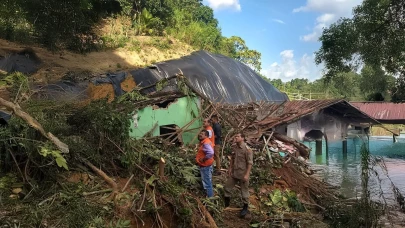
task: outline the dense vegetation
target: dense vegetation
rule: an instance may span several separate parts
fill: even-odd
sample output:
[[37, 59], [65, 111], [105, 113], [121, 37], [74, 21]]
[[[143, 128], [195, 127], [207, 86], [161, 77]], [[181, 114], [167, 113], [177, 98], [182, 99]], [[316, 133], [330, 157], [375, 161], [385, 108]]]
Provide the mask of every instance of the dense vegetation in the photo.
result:
[[[343, 18], [325, 30], [320, 38], [322, 45], [320, 49], [316, 54], [316, 59], [317, 63], [324, 63], [327, 69], [326, 78], [334, 78], [342, 72], [349, 72], [356, 68], [365, 64], [370, 66], [378, 71], [383, 71], [397, 76], [395, 87], [392, 91], [392, 101], [405, 101], [405, 4], [403, 0], [364, 0], [360, 6], [354, 8], [354, 14], [353, 18]], [[369, 78], [361, 83], [372, 82], [378, 84], [375, 80], [381, 81], [381, 78]]]
[[[37, 42], [53, 50], [66, 48], [77, 52], [86, 52], [103, 48], [108, 39], [97, 33], [96, 28], [105, 18], [115, 18], [119, 17], [129, 22], [129, 31], [137, 35], [164, 36], [170, 36], [189, 44], [196, 48], [226, 55], [239, 60], [251, 66], [259, 72], [261, 68], [261, 53], [249, 49], [242, 38], [233, 36], [229, 38], [222, 36], [218, 23], [211, 8], [202, 4], [201, 0], [95, 0], [68, 0], [62, 1], [40, 0], [0, 0], [0, 37], [10, 40], [25, 42]], [[127, 34], [119, 40], [121, 44], [128, 41]]]
[[[261, 68], [261, 53], [255, 50], [250, 50], [243, 39], [235, 36], [229, 37], [222, 36], [221, 30], [211, 8], [202, 4], [201, 0], [71, 0], [60, 1], [40, 0], [0, 0], [0, 37], [10, 40], [26, 43], [39, 43], [52, 50], [67, 49], [79, 52], [87, 52], [112, 47], [122, 47], [131, 42], [134, 50], [139, 50], [136, 40], [129, 39], [130, 35], [141, 35], [171, 37], [184, 42], [197, 49], [202, 49], [232, 57], [247, 64], [259, 72]], [[365, 0], [361, 6], [354, 9], [354, 19], [344, 18], [327, 28], [320, 39], [322, 46], [317, 53], [317, 63], [324, 62], [327, 70], [324, 77], [313, 82], [303, 79], [294, 79], [286, 83], [278, 79], [270, 81], [281, 90], [290, 93], [312, 94], [323, 93], [319, 98], [344, 98], [354, 100], [372, 100], [399, 101], [404, 100], [405, 83], [404, 59], [404, 17], [403, 2], [397, 1]], [[110, 19], [112, 24], [118, 21], [124, 25], [119, 35], [99, 33], [98, 27]], [[167, 38], [155, 44], [160, 47], [167, 47], [170, 42]], [[360, 74], [354, 73], [361, 62], [363, 68]], [[396, 80], [392, 75], [399, 76]]]

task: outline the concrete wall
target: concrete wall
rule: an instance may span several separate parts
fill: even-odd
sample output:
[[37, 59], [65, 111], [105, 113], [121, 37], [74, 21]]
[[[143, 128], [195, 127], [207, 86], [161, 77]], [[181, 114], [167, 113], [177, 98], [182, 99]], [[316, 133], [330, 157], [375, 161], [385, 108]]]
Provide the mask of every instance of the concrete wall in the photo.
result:
[[348, 124], [335, 117], [327, 115], [321, 112], [318, 112], [304, 117], [295, 122], [291, 123], [287, 127], [287, 136], [288, 136], [297, 140], [302, 141], [306, 133], [312, 130], [319, 130], [323, 133], [327, 135], [328, 141], [335, 141], [342, 140], [347, 134], [347, 130]]
[[304, 136], [306, 134], [301, 131], [301, 120], [299, 120], [295, 122], [288, 125], [287, 128], [287, 136], [289, 136], [289, 137], [297, 140], [301, 140]]
[[[131, 121], [131, 125], [130, 136], [138, 139], [143, 137], [147, 133], [153, 129], [151, 136], [160, 136], [160, 126], [170, 125], [174, 124], [181, 128], [191, 121], [199, 115], [201, 106], [199, 98], [195, 97], [183, 97], [177, 99], [173, 102], [169, 104], [166, 108], [160, 108], [157, 106], [149, 106], [139, 110], [135, 111], [135, 112]], [[192, 131], [186, 132], [182, 134], [182, 139], [185, 144], [190, 144], [195, 135], [198, 133], [198, 129]], [[190, 129], [199, 128], [202, 124], [201, 120], [197, 120], [190, 126], [187, 128]], [[154, 128], [155, 124], [157, 126]]]

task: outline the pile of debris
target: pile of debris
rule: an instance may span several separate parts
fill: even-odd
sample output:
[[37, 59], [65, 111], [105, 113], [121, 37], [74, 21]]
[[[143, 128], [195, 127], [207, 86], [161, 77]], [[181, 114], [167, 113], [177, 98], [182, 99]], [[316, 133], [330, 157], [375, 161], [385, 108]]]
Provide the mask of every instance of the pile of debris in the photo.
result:
[[[333, 187], [315, 178], [308, 177], [314, 173], [307, 163], [311, 149], [299, 142], [287, 136], [275, 131], [279, 123], [284, 124], [283, 120], [287, 117], [283, 112], [278, 112], [284, 105], [265, 102], [254, 102], [244, 105], [233, 105], [211, 104], [211, 108], [207, 113], [216, 112], [222, 117], [222, 124], [227, 131], [225, 135], [223, 149], [228, 148], [232, 143], [232, 134], [238, 132], [242, 132], [245, 134], [247, 143], [255, 153], [254, 157], [256, 169], [262, 170], [272, 175], [273, 179], [273, 186], [264, 191], [262, 186], [257, 186], [262, 189], [261, 193], [266, 194], [276, 188], [284, 190], [288, 189], [298, 193], [302, 202], [322, 210], [324, 207], [319, 205], [325, 199], [337, 199]], [[263, 122], [274, 123], [267, 125], [262, 125]]]

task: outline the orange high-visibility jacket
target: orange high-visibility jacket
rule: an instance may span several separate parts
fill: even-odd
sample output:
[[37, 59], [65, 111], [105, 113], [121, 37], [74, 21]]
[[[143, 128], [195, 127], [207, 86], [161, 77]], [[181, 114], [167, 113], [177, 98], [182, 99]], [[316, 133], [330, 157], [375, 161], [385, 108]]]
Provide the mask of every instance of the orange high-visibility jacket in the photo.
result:
[[212, 127], [210, 126], [209, 126], [204, 128], [206, 129], [204, 130], [211, 131], [211, 138], [208, 139], [212, 142], [212, 144], [213, 148], [215, 145], [215, 135]]
[[203, 166], [204, 167], [212, 165], [214, 160], [214, 156], [202, 163], [200, 161], [201, 158], [205, 158], [206, 155], [203, 150], [203, 144], [210, 144], [213, 149], [213, 146], [209, 138], [207, 138], [200, 142], [200, 144], [199, 149], [196, 156], [196, 161], [199, 166]]

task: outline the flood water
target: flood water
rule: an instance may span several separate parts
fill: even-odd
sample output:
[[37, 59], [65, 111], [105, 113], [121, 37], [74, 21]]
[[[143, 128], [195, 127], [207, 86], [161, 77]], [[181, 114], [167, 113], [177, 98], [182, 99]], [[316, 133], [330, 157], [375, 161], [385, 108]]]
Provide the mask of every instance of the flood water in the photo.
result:
[[[324, 141], [322, 155], [315, 155], [315, 142], [303, 142], [312, 148], [310, 159], [311, 166], [318, 170], [316, 176], [326, 182], [336, 186], [340, 186], [340, 190], [341, 194], [349, 198], [360, 196], [362, 191], [361, 186], [361, 157], [360, 150], [364, 141], [359, 138], [348, 139], [346, 156], [342, 150], [342, 142], [329, 142], [329, 150], [327, 153]], [[403, 195], [405, 195], [405, 136], [398, 137], [398, 142], [394, 143], [391, 136], [370, 137], [370, 141], [365, 143], [368, 145], [372, 156], [376, 156], [380, 162], [374, 167], [378, 174], [377, 176], [371, 174], [369, 183], [371, 195], [374, 200], [385, 200], [389, 204], [394, 204], [396, 203], [392, 189], [392, 183], [398, 188]], [[380, 167], [381, 161], [385, 162], [387, 173]]]

